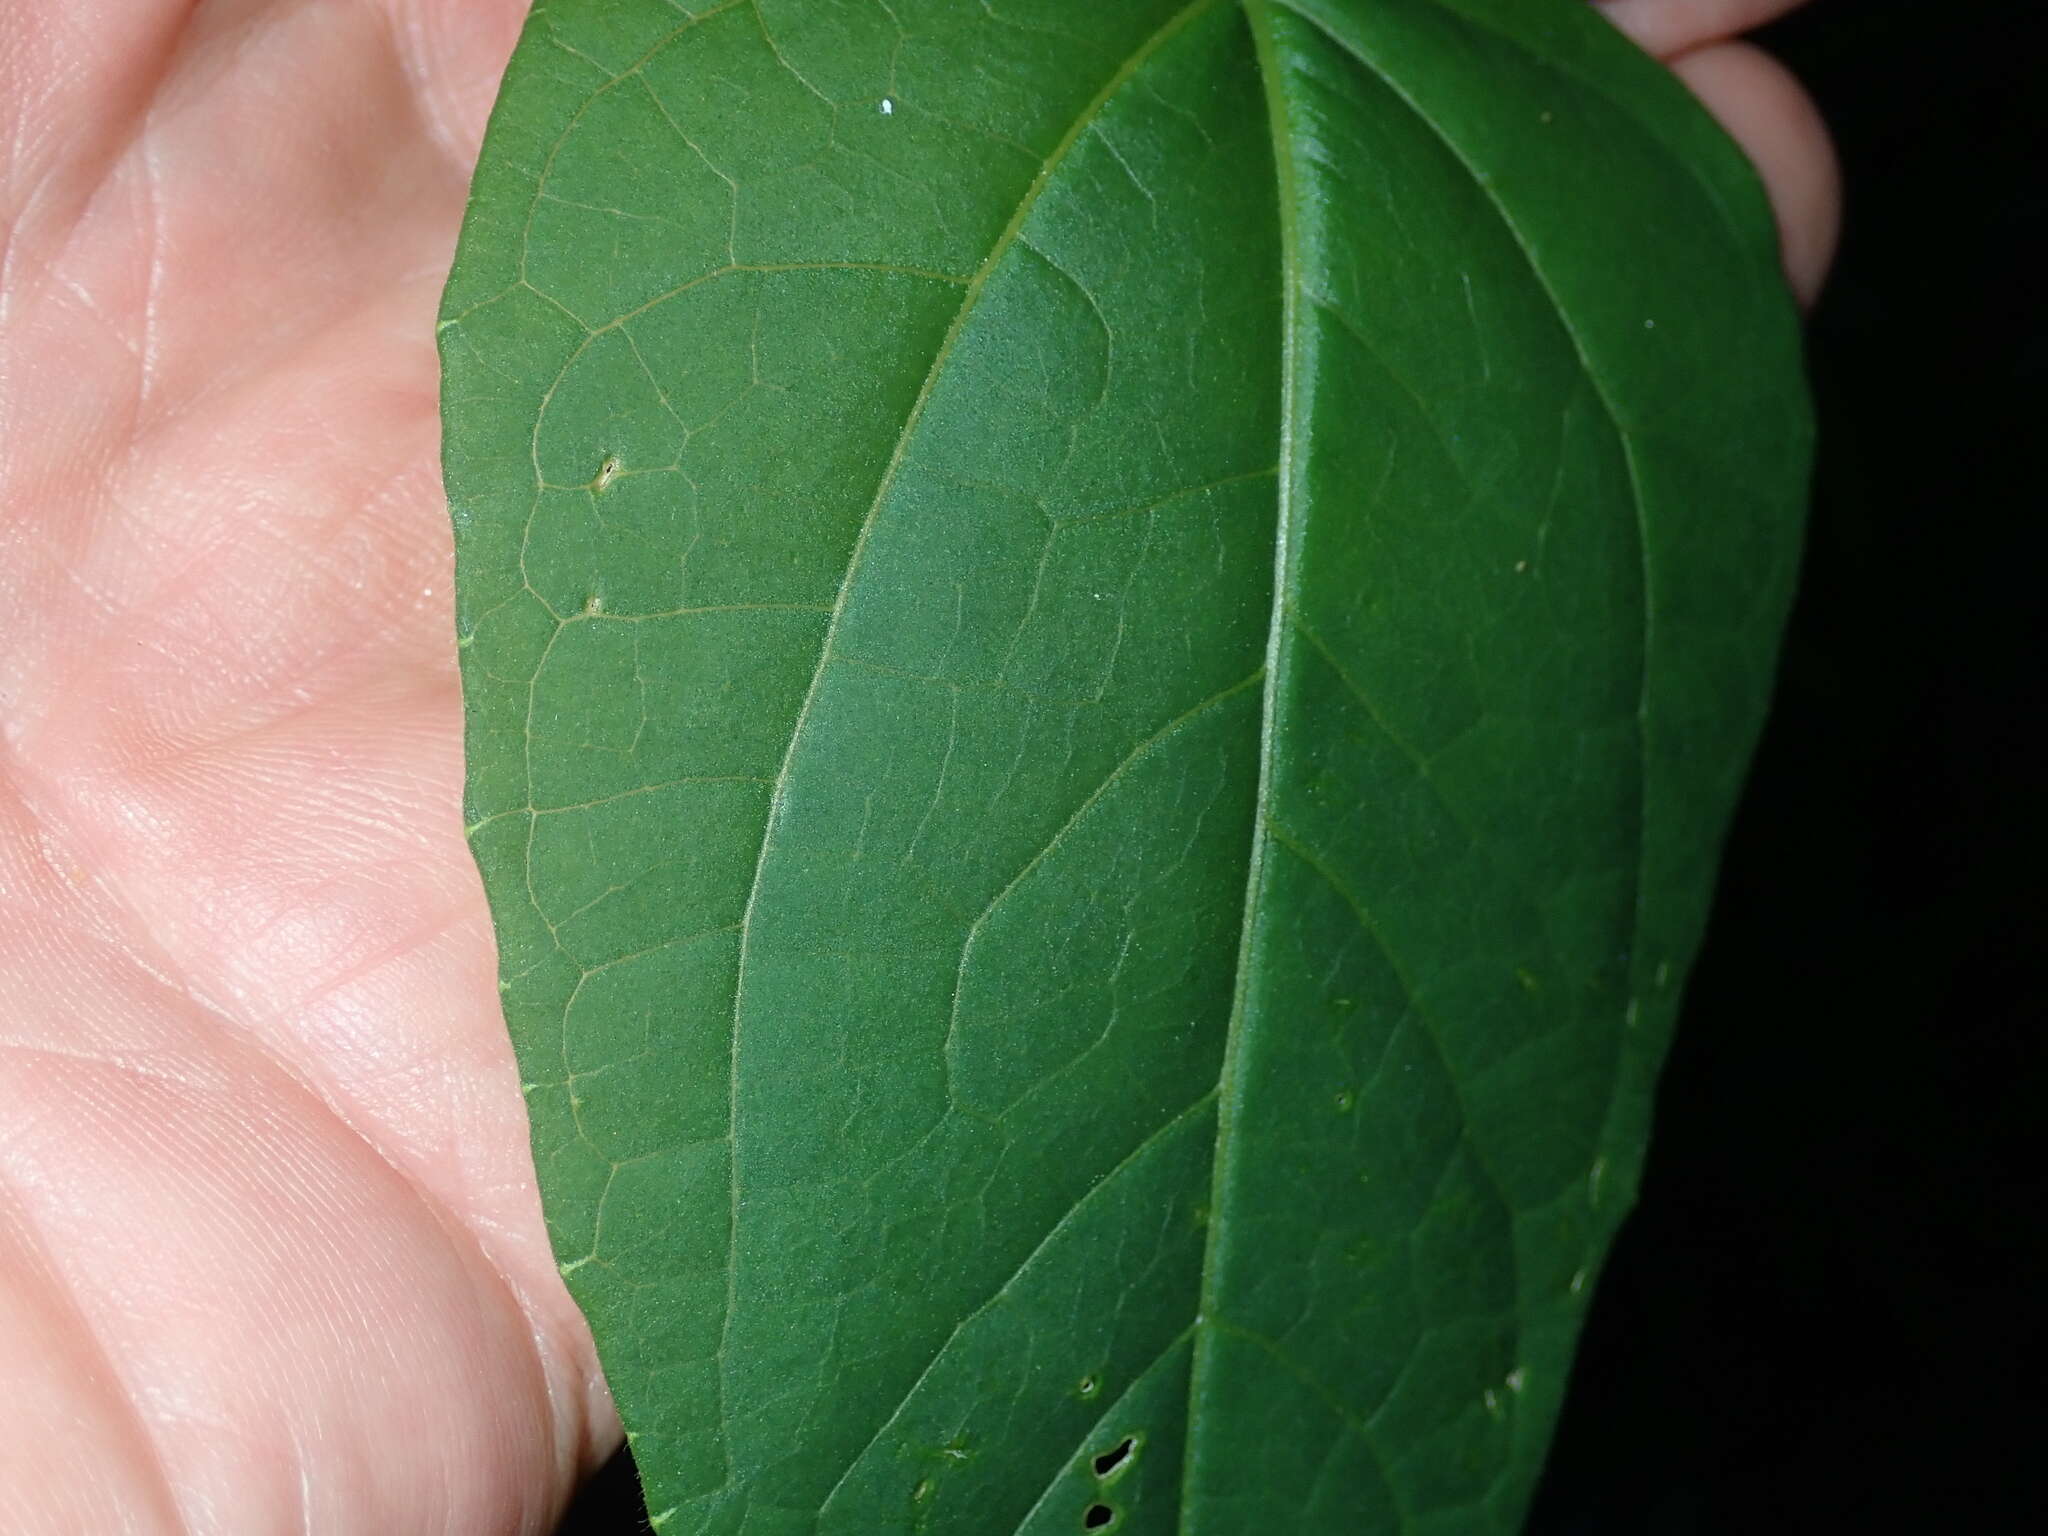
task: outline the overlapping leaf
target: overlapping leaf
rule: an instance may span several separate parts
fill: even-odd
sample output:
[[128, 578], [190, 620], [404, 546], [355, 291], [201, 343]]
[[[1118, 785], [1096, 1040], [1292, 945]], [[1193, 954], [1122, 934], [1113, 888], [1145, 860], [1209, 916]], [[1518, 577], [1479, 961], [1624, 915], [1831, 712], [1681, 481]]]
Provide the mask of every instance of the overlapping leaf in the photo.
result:
[[492, 125], [442, 326], [476, 853], [491, 894], [551, 1228], [570, 1284], [591, 1316], [662, 1529], [671, 1533], [1512, 1530], [1538, 1470], [1594, 1270], [1634, 1187], [1653, 1079], [1763, 698], [1796, 547], [1807, 425], [1766, 211], [1745, 166], [1676, 85], [1571, 0], [604, 0], [550, 0], [535, 10]]

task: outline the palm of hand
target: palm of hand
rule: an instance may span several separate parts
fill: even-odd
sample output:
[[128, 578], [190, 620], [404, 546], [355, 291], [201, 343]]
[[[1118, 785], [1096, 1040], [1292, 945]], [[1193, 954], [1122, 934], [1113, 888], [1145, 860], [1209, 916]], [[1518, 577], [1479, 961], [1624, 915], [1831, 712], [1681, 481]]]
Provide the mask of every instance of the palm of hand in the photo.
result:
[[8, 1530], [542, 1531], [617, 1434], [584, 1326], [558, 1280], [540, 1221], [518, 1087], [497, 1006], [489, 923], [460, 829], [460, 738], [430, 324], [483, 114], [523, 5], [517, 0], [385, 0], [323, 6], [154, 0], [58, 7], [0, 0], [0, 70], [15, 119], [0, 184], [0, 591], [12, 616], [0, 677], [0, 1381], [0, 1499]]
[[10, 162], [0, 390], [0, 589], [13, 616], [0, 669], [0, 888], [8, 903], [0, 949], [0, 1357], [5, 1363], [0, 1502], [7, 1530], [547, 1530], [575, 1477], [615, 1436], [586, 1335], [548, 1256], [493, 979], [490, 929], [459, 826], [460, 746], [430, 324], [485, 106], [522, 5], [142, 5], [7, 7], [10, 88], [31, 84]]

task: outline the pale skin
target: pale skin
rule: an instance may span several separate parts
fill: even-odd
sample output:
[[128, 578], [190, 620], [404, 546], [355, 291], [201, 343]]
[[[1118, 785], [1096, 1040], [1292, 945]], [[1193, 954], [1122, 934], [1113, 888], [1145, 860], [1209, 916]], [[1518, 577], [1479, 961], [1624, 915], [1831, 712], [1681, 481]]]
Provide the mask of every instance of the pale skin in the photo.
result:
[[[463, 837], [449, 526], [439, 478], [433, 317], [485, 115], [526, 0], [0, 0], [0, 976], [0, 1526], [13, 1536], [101, 1533], [542, 1533], [621, 1434], [583, 1323], [559, 1279], [541, 1223], [517, 1077], [499, 1012], [491, 929]], [[1810, 299], [1833, 249], [1837, 184], [1823, 129], [1790, 77], [1734, 37], [1794, 0], [1611, 0], [1607, 14], [1675, 68], [1745, 145], [1770, 185], [1791, 284]]]

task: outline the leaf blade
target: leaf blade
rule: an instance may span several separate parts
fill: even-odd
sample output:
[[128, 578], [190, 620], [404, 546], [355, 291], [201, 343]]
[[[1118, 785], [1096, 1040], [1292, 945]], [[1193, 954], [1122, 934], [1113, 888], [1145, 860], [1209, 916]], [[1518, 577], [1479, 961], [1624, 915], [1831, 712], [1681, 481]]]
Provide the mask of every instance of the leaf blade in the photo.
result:
[[[494, 123], [444, 321], [476, 851], [491, 892], [556, 1247], [593, 1324], [663, 1523], [690, 1530], [1056, 1529], [1103, 1512], [1123, 1529], [1511, 1527], [1536, 1473], [1591, 1271], [1632, 1188], [1651, 1076], [1761, 692], [1791, 549], [1803, 420], [1754, 186], [1679, 92], [1571, 7], [1430, 3], [876, 8], [764, 3], [539, 7]], [[1761, 484], [1736, 554], [1616, 525], [1645, 442], [1652, 493], [1723, 510]], [[1589, 233], [1558, 214], [1562, 167], [1619, 131], [1626, 176], [1671, 226], [1646, 238], [1610, 196]], [[1601, 253], [1672, 246], [1704, 211], [1727, 235], [1679, 272], [1601, 286]], [[1652, 665], [1645, 579], [1693, 651]], [[1625, 333], [1645, 290], [1665, 308], [1666, 360]], [[1628, 425], [1594, 377], [1580, 324], [1620, 367]], [[1635, 940], [1634, 889], [1655, 889], [1653, 948]], [[1667, 547], [1721, 590], [1656, 576]], [[1126, 1437], [1140, 1448], [1110, 1483], [1093, 1458]], [[1770, 383], [1744, 405], [1728, 382], [1752, 362]], [[1722, 358], [1705, 391], [1669, 356]], [[1732, 348], [1686, 324], [1735, 311]], [[1765, 461], [1746, 475], [1715, 456], [1729, 441]]]

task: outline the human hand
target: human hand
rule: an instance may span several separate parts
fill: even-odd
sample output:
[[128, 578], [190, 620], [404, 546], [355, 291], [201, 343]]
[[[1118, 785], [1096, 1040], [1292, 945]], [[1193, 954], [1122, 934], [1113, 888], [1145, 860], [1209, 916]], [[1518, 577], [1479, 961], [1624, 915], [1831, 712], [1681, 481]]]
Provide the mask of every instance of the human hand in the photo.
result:
[[[558, 1279], [541, 1224], [516, 1073], [499, 1016], [489, 920], [463, 838], [447, 514], [439, 486], [432, 318], [488, 102], [524, 9], [523, 0], [0, 0], [0, 237], [0, 610], [10, 617], [0, 673], [0, 1524], [8, 1532], [542, 1532], [619, 1435], [584, 1325]], [[1818, 125], [1780, 73], [1724, 37], [1790, 0], [1612, 0], [1610, 14], [1675, 65], [1743, 141], [1771, 181], [1795, 285], [1811, 293], [1832, 239], [1832, 174]]]

